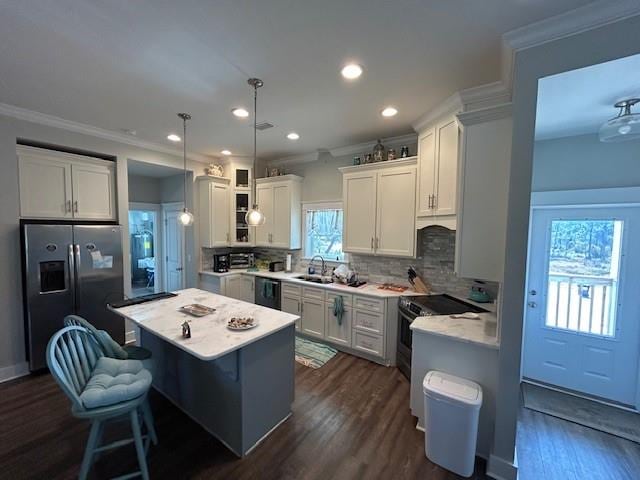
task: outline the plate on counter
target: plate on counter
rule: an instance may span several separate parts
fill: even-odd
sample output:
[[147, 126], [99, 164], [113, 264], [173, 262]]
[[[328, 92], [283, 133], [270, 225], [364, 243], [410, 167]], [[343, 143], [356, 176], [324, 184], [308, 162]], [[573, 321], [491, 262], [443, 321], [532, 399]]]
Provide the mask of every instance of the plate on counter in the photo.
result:
[[204, 305], [200, 304], [191, 304], [182, 306], [179, 310], [182, 312], [189, 314], [196, 317], [202, 317], [210, 314], [216, 311], [215, 308], [208, 307]]
[[233, 317], [227, 321], [227, 328], [234, 331], [242, 331], [251, 329], [257, 326], [258, 322], [254, 318], [250, 317]]

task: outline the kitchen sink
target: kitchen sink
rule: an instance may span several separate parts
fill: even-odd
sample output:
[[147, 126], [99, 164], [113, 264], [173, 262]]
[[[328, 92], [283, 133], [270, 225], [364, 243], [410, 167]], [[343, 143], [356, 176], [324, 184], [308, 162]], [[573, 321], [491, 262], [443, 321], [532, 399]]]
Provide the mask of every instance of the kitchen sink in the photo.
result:
[[321, 284], [328, 284], [333, 283], [333, 281], [332, 277], [328, 276], [312, 275], [302, 275], [300, 276], [294, 277], [294, 278], [309, 282]]

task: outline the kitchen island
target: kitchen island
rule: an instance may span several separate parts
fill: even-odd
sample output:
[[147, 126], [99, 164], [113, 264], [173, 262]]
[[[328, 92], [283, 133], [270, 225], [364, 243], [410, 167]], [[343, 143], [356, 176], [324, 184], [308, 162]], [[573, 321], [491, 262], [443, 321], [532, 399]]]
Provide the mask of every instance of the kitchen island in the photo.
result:
[[[160, 392], [238, 456], [244, 456], [272, 431], [289, 417], [294, 396], [294, 326], [298, 316], [270, 309], [197, 289], [178, 290], [174, 297], [112, 310], [135, 323], [140, 329], [139, 343], [153, 353], [153, 387]], [[253, 317], [259, 324], [253, 329], [242, 331], [232, 331], [227, 328], [227, 321], [232, 317]], [[217, 309], [214, 313], [198, 318], [179, 312], [180, 307], [196, 303]], [[181, 324], [189, 320], [192, 338], [183, 338]]]

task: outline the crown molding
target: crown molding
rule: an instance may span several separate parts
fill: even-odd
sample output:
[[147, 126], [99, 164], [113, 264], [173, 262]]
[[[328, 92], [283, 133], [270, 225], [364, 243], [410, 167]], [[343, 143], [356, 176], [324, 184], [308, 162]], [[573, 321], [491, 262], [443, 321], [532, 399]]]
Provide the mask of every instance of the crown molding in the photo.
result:
[[320, 154], [324, 152], [323, 150], [318, 150], [316, 151], [297, 155], [293, 155], [276, 159], [272, 161], [268, 161], [267, 163], [269, 167], [274, 166], [276, 167], [281, 166], [285, 166], [289, 165], [298, 164], [310, 163], [319, 160]]
[[417, 119], [412, 125], [412, 126], [416, 132], [423, 130], [435, 121], [446, 115], [449, 115], [459, 113], [463, 108], [463, 102], [460, 93], [456, 92], [434, 108], [430, 110], [422, 116]]
[[[63, 118], [26, 109], [5, 103], [0, 103], [0, 114], [12, 118], [33, 123], [91, 136], [115, 142], [172, 155], [182, 158], [182, 150], [172, 148], [158, 143], [143, 140], [121, 133], [85, 124], [64, 119]], [[220, 159], [217, 157], [204, 155], [193, 153], [188, 153], [188, 158], [201, 163], [209, 163]]]
[[512, 108], [512, 103], [505, 103], [503, 104], [490, 107], [457, 114], [458, 119], [463, 126], [468, 126], [500, 119], [511, 116]]
[[[356, 154], [366, 152], [370, 152], [376, 144], [377, 140], [357, 144], [334, 148], [328, 150], [333, 157], [337, 157]], [[413, 143], [417, 142], [417, 137], [416, 133], [407, 134], [398, 136], [382, 138], [380, 141], [388, 145], [393, 145], [405, 143]]]
[[341, 167], [337, 169], [343, 173], [357, 172], [362, 171], [378, 170], [388, 168], [416, 165], [418, 157], [413, 155], [412, 157], [402, 158], [387, 161], [365, 164]]
[[469, 111], [488, 108], [511, 102], [511, 90], [501, 81], [491, 83], [466, 89], [459, 92], [462, 103], [464, 112]]

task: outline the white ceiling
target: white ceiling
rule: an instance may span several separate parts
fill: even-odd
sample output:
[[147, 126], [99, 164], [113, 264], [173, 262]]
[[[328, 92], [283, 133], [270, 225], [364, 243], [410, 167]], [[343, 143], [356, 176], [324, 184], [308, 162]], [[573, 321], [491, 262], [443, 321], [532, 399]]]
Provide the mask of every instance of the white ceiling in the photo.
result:
[[[633, 97], [640, 98], [640, 54], [544, 78], [539, 81], [536, 123], [536, 139], [540, 140], [595, 133], [605, 121], [617, 115], [618, 109], [612, 107], [617, 101]], [[633, 111], [640, 114], [640, 104]]]
[[[194, 115], [189, 134], [189, 150], [216, 156], [223, 147], [247, 156], [252, 150], [251, 120], [239, 120], [229, 114], [233, 106], [251, 107], [251, 90], [245, 80], [250, 76], [260, 76], [266, 84], [260, 91], [258, 121], [269, 121], [277, 127], [259, 134], [259, 156], [270, 158], [341, 146], [411, 132], [411, 122], [456, 91], [500, 79], [500, 35], [510, 30], [592, 2], [588, 0], [333, 0], [311, 1], [281, 0], [185, 0], [181, 1], [151, 0], [32, 0], [0, 2], [0, 102], [115, 131], [136, 130], [140, 139], [167, 143], [166, 134], [181, 129], [175, 112], [186, 111]], [[339, 76], [340, 67], [350, 59], [363, 64], [364, 74], [360, 81], [348, 83]], [[392, 119], [382, 119], [378, 112], [389, 103], [401, 111]], [[288, 141], [284, 135], [293, 129], [302, 136], [297, 142]]]
[[127, 165], [127, 170], [129, 175], [133, 175], [156, 178], [164, 178], [183, 174], [183, 170], [171, 167], [132, 160], [128, 160]]

